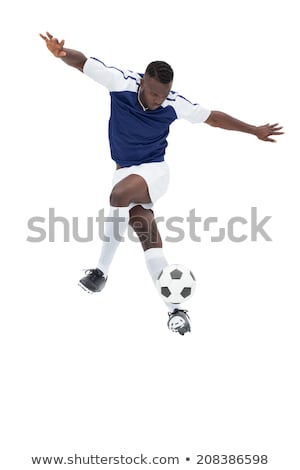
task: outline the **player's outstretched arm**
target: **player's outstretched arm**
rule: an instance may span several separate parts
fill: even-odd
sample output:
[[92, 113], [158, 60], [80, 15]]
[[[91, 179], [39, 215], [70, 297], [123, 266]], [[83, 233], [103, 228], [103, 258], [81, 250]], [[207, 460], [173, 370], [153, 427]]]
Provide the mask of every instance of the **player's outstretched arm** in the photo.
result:
[[277, 141], [270, 136], [285, 134], [281, 131], [282, 127], [278, 123], [274, 124], [267, 124], [260, 126], [254, 126], [241, 121], [236, 119], [229, 115], [219, 111], [212, 111], [209, 117], [205, 122], [213, 127], [217, 127], [228, 130], [233, 130], [247, 133], [255, 135], [259, 139], [264, 141], [273, 142]]
[[82, 72], [85, 63], [87, 59], [81, 52], [75, 50], [69, 49], [64, 48], [65, 40], [58, 41], [58, 39], [53, 37], [49, 32], [46, 32], [46, 36], [41, 34], [40, 33], [40, 37], [45, 41], [47, 47], [50, 51], [55, 57], [60, 58], [68, 65], [78, 69]]

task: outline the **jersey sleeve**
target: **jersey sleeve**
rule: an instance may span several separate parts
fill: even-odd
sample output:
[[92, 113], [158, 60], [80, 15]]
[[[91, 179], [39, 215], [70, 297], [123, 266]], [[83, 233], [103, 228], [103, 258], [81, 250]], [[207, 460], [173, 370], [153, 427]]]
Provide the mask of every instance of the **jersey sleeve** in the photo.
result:
[[205, 108], [199, 104], [194, 104], [179, 94], [175, 94], [172, 104], [175, 110], [178, 119], [185, 119], [192, 123], [201, 123], [205, 121], [209, 116], [211, 112], [209, 109]]
[[132, 72], [128, 70], [123, 70], [113, 66], [107, 66], [105, 63], [98, 59], [93, 57], [89, 57], [85, 63], [83, 69], [83, 73], [102, 85], [106, 88], [111, 92], [115, 91], [134, 90], [140, 82], [141, 78], [139, 74]]

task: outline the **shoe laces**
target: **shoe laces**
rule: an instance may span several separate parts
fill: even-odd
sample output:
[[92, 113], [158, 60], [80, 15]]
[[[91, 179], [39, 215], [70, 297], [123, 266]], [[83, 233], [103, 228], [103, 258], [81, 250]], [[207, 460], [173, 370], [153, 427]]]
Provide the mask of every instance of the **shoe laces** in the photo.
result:
[[180, 309], [176, 309], [172, 312], [169, 312], [170, 317], [171, 315], [175, 315], [181, 313], [185, 314], [186, 315], [188, 311], [186, 310]]
[[87, 269], [83, 270], [86, 275], [89, 276], [92, 281], [97, 280], [100, 276], [99, 277], [99, 272], [97, 271], [101, 271], [97, 268], [95, 269]]

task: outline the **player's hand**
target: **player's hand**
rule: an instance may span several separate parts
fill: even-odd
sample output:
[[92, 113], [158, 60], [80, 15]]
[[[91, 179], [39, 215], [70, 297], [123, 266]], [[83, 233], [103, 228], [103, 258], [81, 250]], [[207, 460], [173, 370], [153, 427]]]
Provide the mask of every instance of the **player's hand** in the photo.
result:
[[277, 135], [281, 135], [285, 133], [284, 132], [280, 132], [283, 127], [278, 124], [279, 123], [273, 124], [269, 124], [268, 122], [268, 124], [260, 126], [259, 125], [256, 129], [255, 135], [256, 135], [258, 139], [265, 141], [273, 142], [277, 141], [269, 136]]
[[55, 57], [57, 57], [61, 58], [66, 56], [66, 52], [62, 50], [65, 42], [64, 40], [58, 41], [59, 40], [55, 38], [48, 32], [46, 32], [46, 36], [40, 34], [40, 36], [46, 43], [47, 48], [52, 52]]

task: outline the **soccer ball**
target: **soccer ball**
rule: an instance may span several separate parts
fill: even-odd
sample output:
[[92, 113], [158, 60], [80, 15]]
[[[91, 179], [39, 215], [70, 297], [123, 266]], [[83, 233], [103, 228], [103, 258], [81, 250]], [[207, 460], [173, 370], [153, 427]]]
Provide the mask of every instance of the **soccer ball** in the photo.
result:
[[178, 304], [184, 302], [192, 297], [194, 293], [196, 286], [196, 281], [195, 277], [191, 271], [186, 266], [178, 264], [174, 264], [165, 267], [161, 272], [158, 277], [156, 282], [156, 286], [159, 293], [163, 299], [167, 303], [171, 303]]

